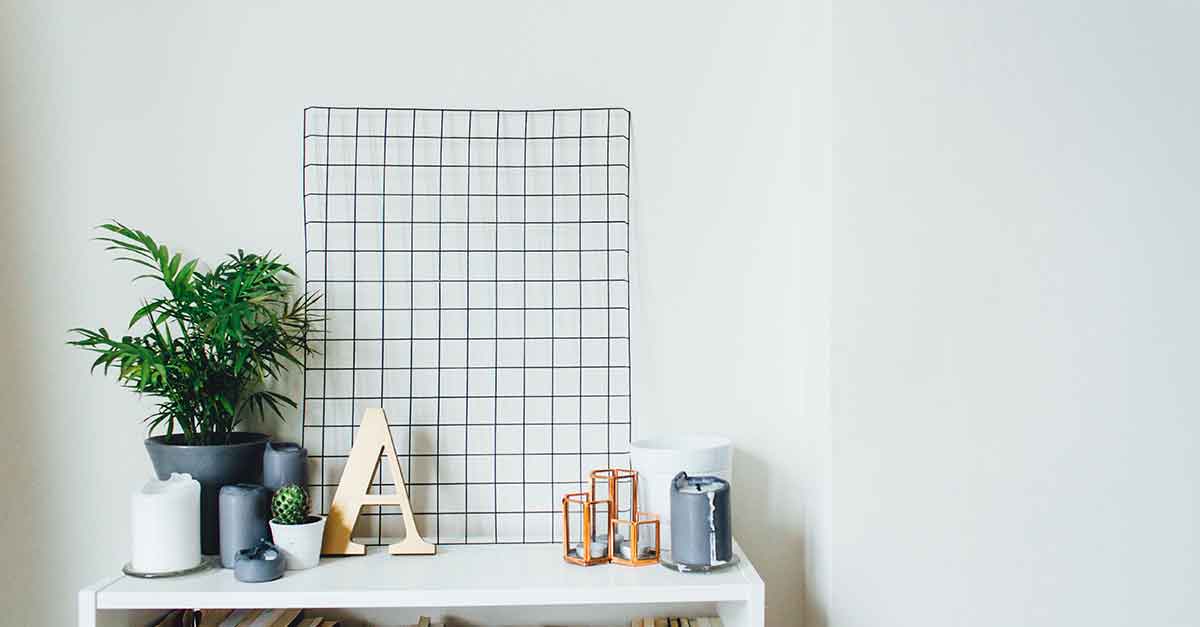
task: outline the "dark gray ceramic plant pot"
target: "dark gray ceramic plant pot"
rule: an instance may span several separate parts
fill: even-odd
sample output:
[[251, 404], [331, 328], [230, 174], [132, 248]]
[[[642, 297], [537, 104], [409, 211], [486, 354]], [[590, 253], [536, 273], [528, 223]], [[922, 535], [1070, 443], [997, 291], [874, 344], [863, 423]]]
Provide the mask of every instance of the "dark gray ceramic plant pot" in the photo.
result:
[[201, 549], [206, 556], [220, 553], [218, 509], [220, 487], [226, 485], [240, 483], [261, 483], [263, 454], [268, 437], [264, 434], [236, 432], [229, 435], [229, 443], [209, 445], [185, 445], [181, 436], [157, 436], [145, 439], [145, 445], [158, 478], [165, 481], [171, 473], [188, 473], [201, 484]]

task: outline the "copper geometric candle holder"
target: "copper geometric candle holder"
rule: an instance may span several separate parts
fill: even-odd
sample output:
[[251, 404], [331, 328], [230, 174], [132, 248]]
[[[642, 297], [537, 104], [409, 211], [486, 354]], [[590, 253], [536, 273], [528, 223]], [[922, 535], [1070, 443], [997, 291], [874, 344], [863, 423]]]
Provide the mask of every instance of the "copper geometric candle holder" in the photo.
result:
[[[618, 468], [594, 469], [590, 474], [589, 492], [568, 493], [562, 498], [563, 524], [563, 557], [567, 562], [587, 566], [612, 562], [629, 566], [641, 566], [659, 563], [660, 550], [660, 523], [658, 517], [638, 510], [638, 476], [635, 470]], [[571, 533], [574, 528], [582, 531], [577, 541], [573, 540]], [[580, 518], [578, 525], [571, 523], [574, 517]]]
[[[563, 557], [565, 561], [579, 565], [588, 566], [611, 562], [611, 543], [607, 535], [610, 531], [613, 507], [611, 501], [606, 499], [593, 500], [590, 493], [579, 492], [564, 495], [562, 499], [563, 525]], [[571, 529], [579, 529], [580, 534], [577, 542], [573, 541]], [[571, 519], [577, 515], [580, 519], [578, 526], [572, 525]]]
[[609, 535], [611, 561], [616, 564], [635, 567], [658, 564], [660, 560], [660, 521], [656, 515], [639, 511], [633, 519], [624, 519], [618, 518], [612, 520]]

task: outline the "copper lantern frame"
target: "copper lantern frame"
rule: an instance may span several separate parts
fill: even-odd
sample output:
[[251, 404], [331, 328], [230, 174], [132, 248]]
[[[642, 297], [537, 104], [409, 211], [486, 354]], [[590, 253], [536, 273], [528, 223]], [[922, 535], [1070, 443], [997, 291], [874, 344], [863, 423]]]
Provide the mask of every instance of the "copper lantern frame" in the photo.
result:
[[[606, 489], [605, 495], [612, 503], [608, 525], [609, 554], [612, 562], [627, 566], [645, 566], [659, 563], [661, 532], [658, 517], [640, 511], [638, 504], [638, 474], [634, 469], [618, 468], [597, 469], [590, 473], [590, 486], [591, 498], [596, 499], [597, 485], [604, 485]], [[654, 526], [654, 547], [648, 552], [646, 557], [640, 557], [639, 540], [641, 526]], [[628, 541], [629, 557], [622, 557], [615, 543], [618, 536], [617, 530], [623, 526], [629, 528]], [[621, 518], [622, 491], [626, 489], [630, 490], [628, 518]]]
[[[562, 498], [563, 530], [563, 559], [567, 562], [583, 566], [589, 566], [610, 563], [612, 555], [612, 547], [611, 536], [606, 545], [604, 555], [592, 557], [592, 539], [594, 522], [597, 515], [597, 507], [603, 504], [606, 510], [604, 529], [610, 532], [613, 508], [613, 501], [606, 499], [594, 500], [589, 492], [566, 493]], [[573, 554], [571, 544], [571, 504], [581, 507], [582, 515], [581, 551]]]

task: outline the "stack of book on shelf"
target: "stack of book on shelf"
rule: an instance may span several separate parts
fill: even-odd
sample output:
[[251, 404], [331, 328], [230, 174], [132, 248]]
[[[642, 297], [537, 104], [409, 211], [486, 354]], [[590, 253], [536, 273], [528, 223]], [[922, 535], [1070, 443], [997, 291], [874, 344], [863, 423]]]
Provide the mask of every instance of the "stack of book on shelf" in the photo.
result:
[[[346, 627], [342, 621], [324, 618], [316, 612], [293, 608], [291, 609], [245, 609], [231, 610], [225, 609], [175, 610], [157, 621], [151, 623], [149, 627]], [[432, 623], [428, 617], [421, 617], [420, 622], [411, 627], [445, 627], [440, 623]]]
[[[318, 612], [292, 608], [294, 609], [240, 609], [236, 610], [220, 609], [176, 610], [159, 620], [151, 623], [149, 627], [349, 627], [345, 622], [321, 617]], [[719, 617], [643, 617], [632, 620], [631, 627], [724, 627]], [[418, 623], [410, 627], [445, 627], [444, 623], [433, 623], [428, 617], [421, 617]]]
[[719, 617], [703, 617], [699, 618], [677, 617], [646, 617], [638, 619], [634, 619], [631, 624], [631, 627], [724, 627]]

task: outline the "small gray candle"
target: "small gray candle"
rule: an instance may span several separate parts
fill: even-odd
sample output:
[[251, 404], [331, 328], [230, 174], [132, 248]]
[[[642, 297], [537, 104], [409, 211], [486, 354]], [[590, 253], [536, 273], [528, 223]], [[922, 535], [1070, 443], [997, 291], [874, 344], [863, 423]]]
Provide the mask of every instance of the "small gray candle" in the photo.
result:
[[577, 556], [587, 559], [603, 557], [607, 554], [608, 546], [608, 537], [605, 535], [597, 535], [590, 543], [591, 556], [584, 556], [584, 543], [581, 541], [574, 546], [574, 550]]
[[238, 551], [254, 547], [261, 539], [270, 538], [269, 525], [271, 492], [263, 486], [250, 484], [235, 484], [221, 487], [219, 494], [219, 514], [220, 552], [222, 567], [233, 568]]
[[671, 485], [671, 524], [672, 560], [678, 564], [702, 569], [723, 565], [732, 559], [732, 546], [730, 484], [718, 477], [708, 476], [689, 477], [686, 473], [681, 472], [673, 478]]
[[268, 442], [264, 451], [263, 466], [263, 485], [271, 491], [276, 491], [285, 485], [296, 484], [306, 488], [307, 483], [306, 478], [307, 454], [306, 449], [297, 444], [289, 442]]
[[[639, 537], [639, 550], [636, 559], [644, 560], [654, 557], [653, 545], [646, 545]], [[629, 543], [625, 542], [619, 546], [617, 552], [620, 557], [627, 560], [632, 560], [636, 558], [631, 555]]]
[[[652, 526], [642, 525], [638, 530], [638, 554], [635, 556], [631, 555], [631, 542], [626, 538], [619, 534], [615, 536], [616, 553], [622, 558], [627, 560], [638, 559], [645, 559], [653, 557], [654, 553], [654, 535]], [[625, 529], [630, 528], [625, 525]]]
[[285, 560], [278, 547], [262, 538], [252, 547], [238, 551], [235, 558], [234, 572], [236, 579], [243, 582], [254, 583], [270, 581], [280, 578], [284, 572]]

